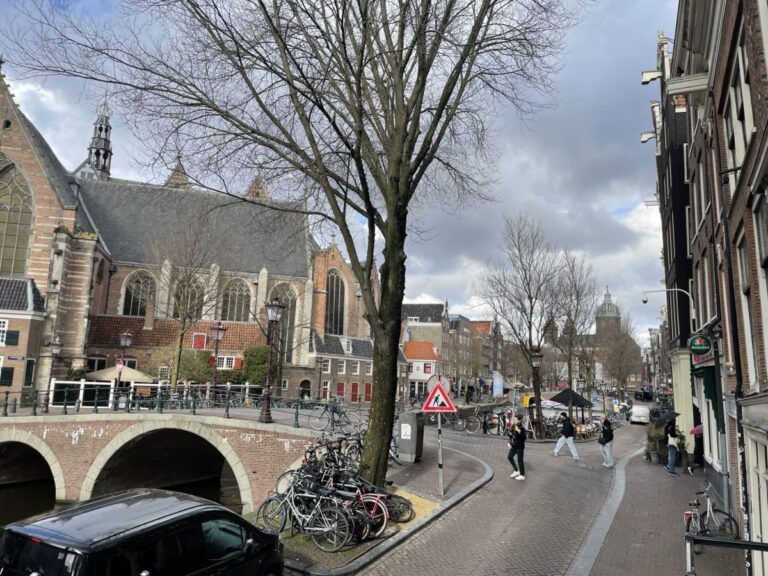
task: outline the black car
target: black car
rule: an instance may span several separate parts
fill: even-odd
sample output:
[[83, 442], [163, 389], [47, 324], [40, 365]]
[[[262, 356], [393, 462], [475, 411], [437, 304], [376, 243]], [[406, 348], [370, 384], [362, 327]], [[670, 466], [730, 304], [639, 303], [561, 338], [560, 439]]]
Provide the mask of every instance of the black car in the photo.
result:
[[0, 535], [0, 573], [4, 576], [28, 576], [35, 574], [50, 576], [184, 576], [190, 575], [278, 576], [283, 574], [283, 546], [279, 536], [264, 532], [233, 512], [216, 503], [182, 493], [152, 489], [134, 489], [76, 504], [8, 525]]

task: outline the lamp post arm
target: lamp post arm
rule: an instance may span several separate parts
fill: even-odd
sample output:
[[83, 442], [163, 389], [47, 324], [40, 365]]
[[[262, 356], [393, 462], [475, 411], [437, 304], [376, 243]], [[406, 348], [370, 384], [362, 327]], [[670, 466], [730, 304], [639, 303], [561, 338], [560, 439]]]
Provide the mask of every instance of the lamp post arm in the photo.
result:
[[645, 290], [641, 292], [644, 294], [658, 292], [680, 292], [684, 294], [689, 298], [690, 308], [693, 320], [696, 320], [698, 316], [696, 312], [695, 303], [693, 298], [691, 294], [687, 291], [683, 289], [679, 288], [669, 288], [665, 289]]

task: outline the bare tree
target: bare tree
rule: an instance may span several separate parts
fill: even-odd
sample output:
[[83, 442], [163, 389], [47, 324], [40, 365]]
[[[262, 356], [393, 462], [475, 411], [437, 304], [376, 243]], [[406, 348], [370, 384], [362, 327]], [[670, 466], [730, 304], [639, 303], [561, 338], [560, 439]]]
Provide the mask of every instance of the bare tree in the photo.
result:
[[599, 341], [600, 353], [602, 357], [604, 373], [615, 382], [618, 389], [620, 400], [624, 401], [627, 384], [631, 377], [642, 374], [642, 360], [640, 348], [632, 335], [634, 331], [634, 324], [630, 314], [625, 310], [621, 310], [621, 321], [607, 327], [601, 336]]
[[[567, 372], [567, 387], [572, 388], [574, 365], [591, 366], [589, 352], [589, 340], [586, 336], [593, 326], [598, 298], [597, 285], [590, 266], [582, 256], [567, 251], [563, 253], [561, 273], [558, 279], [557, 298], [557, 316], [562, 324], [560, 337], [555, 340], [555, 345], [563, 356]], [[568, 410], [569, 417], [573, 418], [573, 404], [569, 402]], [[585, 381], [589, 388], [589, 383]]]
[[[562, 267], [561, 253], [548, 243], [540, 227], [524, 216], [520, 215], [515, 219], [505, 218], [505, 237], [504, 241], [505, 261], [498, 264], [490, 264], [483, 276], [481, 284], [481, 295], [493, 310], [508, 338], [519, 345], [526, 361], [533, 371], [532, 352], [541, 348], [551, 321], [558, 309], [557, 287]], [[534, 392], [536, 400], [537, 419], [541, 423], [541, 388], [540, 379], [534, 379]]]
[[[546, 104], [567, 28], [574, 24], [579, 3], [566, 0], [441, 0], [434, 2], [340, 2], [308, 0], [237, 0], [125, 0], [118, 29], [89, 19], [56, 0], [13, 0], [22, 19], [0, 40], [12, 63], [35, 73], [60, 74], [106, 83], [134, 113], [141, 138], [167, 159], [182, 149], [191, 169], [201, 171], [198, 181], [224, 189], [241, 174], [258, 171], [287, 197], [294, 196], [294, 207], [338, 228], [360, 290], [374, 340], [375, 371], [369, 437], [362, 460], [373, 482], [383, 483], [394, 413], [400, 321], [405, 282], [405, 242], [412, 204], [439, 196], [442, 205], [488, 198], [490, 121], [504, 104], [525, 115]], [[382, 251], [380, 298], [373, 288], [374, 253]]]
[[187, 332], [205, 317], [214, 318], [219, 297], [219, 283], [217, 260], [224, 248], [216, 232], [215, 213], [204, 209], [199, 204], [188, 207], [179, 207], [178, 221], [174, 222], [172, 228], [156, 232], [158, 237], [150, 242], [150, 258], [160, 266], [156, 316], [171, 318], [178, 324], [169, 380], [171, 389], [175, 391], [179, 376], [184, 338]]

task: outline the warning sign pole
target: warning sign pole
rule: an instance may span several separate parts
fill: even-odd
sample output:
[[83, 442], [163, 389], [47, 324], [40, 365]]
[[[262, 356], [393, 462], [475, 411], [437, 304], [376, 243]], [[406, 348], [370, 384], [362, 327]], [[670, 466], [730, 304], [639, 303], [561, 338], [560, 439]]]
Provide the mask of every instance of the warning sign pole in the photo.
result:
[[442, 448], [442, 433], [441, 422], [442, 414], [438, 412], [437, 416], [438, 420], [437, 419], [438, 428], [437, 426], [438, 442], [438, 487], [440, 496], [443, 497], [444, 495], [443, 469]]

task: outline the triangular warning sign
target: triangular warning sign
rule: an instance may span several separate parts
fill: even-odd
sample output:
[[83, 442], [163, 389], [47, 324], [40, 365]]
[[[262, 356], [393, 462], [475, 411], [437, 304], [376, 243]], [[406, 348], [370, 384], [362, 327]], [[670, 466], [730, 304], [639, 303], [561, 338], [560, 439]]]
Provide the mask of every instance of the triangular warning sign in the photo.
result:
[[422, 409], [423, 412], [437, 412], [441, 413], [452, 412], [456, 412], [456, 408], [440, 382], [438, 381], [428, 396]]

